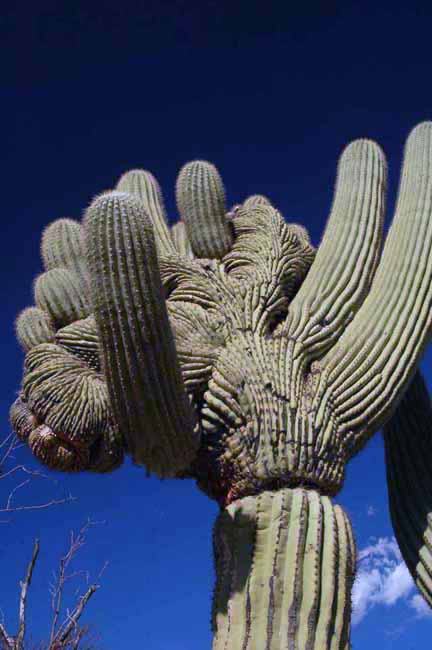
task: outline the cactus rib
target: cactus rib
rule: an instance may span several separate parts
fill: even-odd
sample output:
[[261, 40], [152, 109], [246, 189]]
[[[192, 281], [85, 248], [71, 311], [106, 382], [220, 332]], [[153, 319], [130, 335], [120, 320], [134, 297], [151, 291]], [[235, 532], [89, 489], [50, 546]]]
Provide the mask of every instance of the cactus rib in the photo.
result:
[[312, 490], [299, 488], [267, 492], [237, 500], [220, 514], [214, 528], [213, 539], [217, 579], [214, 593], [212, 624], [214, 633], [213, 650], [228, 648], [275, 650], [298, 648], [312, 650], [334, 649], [345, 650], [349, 642], [349, 618], [351, 606], [351, 591], [356, 554], [349, 520], [341, 508]]

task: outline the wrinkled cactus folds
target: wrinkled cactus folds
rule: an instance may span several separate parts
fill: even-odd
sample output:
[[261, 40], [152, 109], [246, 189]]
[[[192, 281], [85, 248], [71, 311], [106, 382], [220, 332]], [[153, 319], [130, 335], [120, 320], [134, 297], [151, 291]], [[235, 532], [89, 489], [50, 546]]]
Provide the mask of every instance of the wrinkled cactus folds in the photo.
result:
[[120, 467], [125, 453], [157, 477], [194, 478], [201, 490], [221, 505], [214, 536], [217, 579], [213, 608], [214, 650], [347, 650], [350, 646], [350, 598], [355, 565], [355, 545], [347, 515], [330, 500], [342, 487], [346, 464], [384, 424], [391, 512], [396, 534], [408, 566], [425, 598], [432, 604], [432, 577], [429, 536], [430, 495], [427, 463], [432, 427], [431, 406], [414, 376], [432, 331], [432, 122], [418, 125], [407, 140], [395, 215], [385, 242], [383, 234], [387, 173], [385, 157], [377, 143], [362, 139], [348, 145], [340, 158], [331, 213], [321, 243], [316, 251], [304, 226], [287, 222], [267, 197], [257, 194], [227, 208], [225, 187], [216, 166], [204, 161], [188, 162], [179, 173], [175, 191], [180, 220], [170, 228], [158, 182], [150, 172], [138, 169], [124, 173], [113, 190], [94, 198], [81, 224], [64, 218], [48, 226], [41, 241], [44, 271], [34, 283], [35, 306], [26, 308], [16, 321], [17, 337], [26, 354], [22, 387], [11, 411], [11, 424], [39, 460], [56, 470], [108, 472]]

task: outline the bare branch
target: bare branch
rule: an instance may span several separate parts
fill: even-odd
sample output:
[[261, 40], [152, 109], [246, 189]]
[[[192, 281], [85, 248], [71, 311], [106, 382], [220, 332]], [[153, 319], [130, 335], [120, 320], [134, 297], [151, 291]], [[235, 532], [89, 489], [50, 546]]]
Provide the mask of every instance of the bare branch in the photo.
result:
[[22, 646], [25, 633], [25, 626], [26, 604], [27, 592], [31, 582], [34, 568], [39, 552], [39, 540], [36, 539], [34, 545], [32, 557], [27, 569], [25, 580], [20, 583], [21, 591], [19, 609], [19, 628], [14, 650], [22, 650]]
[[66, 641], [74, 629], [77, 625], [78, 621], [82, 614], [86, 605], [94, 593], [99, 589], [100, 585], [95, 584], [90, 586], [90, 587], [87, 591], [81, 598], [72, 615], [68, 615], [69, 620], [64, 630], [55, 640], [59, 640], [62, 644]]
[[[81, 570], [68, 573], [67, 570], [71, 562], [76, 554], [85, 543], [85, 534], [91, 526], [105, 522], [95, 521], [88, 519], [76, 535], [71, 531], [69, 551], [61, 558], [56, 587], [51, 584], [50, 593], [52, 597], [51, 603], [53, 612], [53, 617], [50, 636], [50, 649], [55, 650], [60, 647], [58, 643], [64, 643], [65, 640], [71, 641], [69, 638], [74, 630], [76, 631], [78, 621], [85, 607], [93, 594], [99, 588], [100, 584], [93, 584], [80, 599], [74, 610], [72, 616], [67, 610], [66, 619], [58, 626], [59, 617], [61, 612], [64, 590], [66, 582], [79, 575], [85, 574], [87, 583], [89, 579], [89, 573]], [[97, 577], [100, 578], [108, 563], [106, 561]], [[75, 638], [74, 642], [76, 645], [77, 641]]]
[[[67, 497], [60, 499], [53, 499], [47, 502], [40, 504], [27, 505], [7, 507], [5, 508], [0, 508], [0, 513], [9, 513], [27, 510], [37, 510], [47, 508], [54, 505], [60, 505], [68, 502], [77, 500], [77, 498], [69, 494]], [[0, 521], [0, 523], [7, 523], [4, 521]]]
[[[7, 513], [9, 514], [21, 511], [35, 510], [44, 509], [56, 505], [61, 505], [77, 499], [70, 494], [64, 498], [52, 499], [41, 504], [13, 505], [13, 499], [18, 491], [30, 483], [32, 478], [43, 478], [58, 484], [58, 479], [53, 478], [41, 471], [36, 469], [31, 469], [22, 464], [18, 463], [6, 469], [6, 466], [12, 464], [14, 457], [14, 452], [24, 446], [19, 440], [17, 436], [12, 432], [5, 437], [0, 443], [0, 480], [5, 480], [21, 472], [29, 477], [16, 485], [10, 490], [4, 507], [0, 508], [0, 513]], [[0, 523], [8, 523], [10, 520], [0, 520]]]
[[3, 624], [0, 624], [0, 639], [2, 642], [2, 647], [6, 650], [14, 650], [14, 641], [13, 637], [10, 637], [5, 628]]

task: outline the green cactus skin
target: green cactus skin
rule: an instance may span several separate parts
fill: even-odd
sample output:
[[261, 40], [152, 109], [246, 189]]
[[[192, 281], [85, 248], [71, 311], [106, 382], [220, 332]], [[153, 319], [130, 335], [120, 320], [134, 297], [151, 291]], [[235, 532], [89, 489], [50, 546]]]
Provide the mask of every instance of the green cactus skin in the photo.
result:
[[181, 170], [178, 176], [176, 188], [176, 196], [178, 209], [182, 219], [184, 221], [193, 252], [197, 257], [206, 258], [220, 258], [229, 251], [233, 239], [229, 221], [226, 217], [225, 192], [222, 180], [215, 166], [205, 161], [194, 161], [185, 165]]
[[93, 315], [83, 320], [76, 321], [69, 325], [57, 331], [55, 338], [56, 343], [84, 361], [91, 368], [97, 371], [101, 370], [99, 342], [96, 323]]
[[78, 276], [84, 292], [87, 297], [89, 294], [89, 280], [85, 254], [83, 232], [81, 224], [73, 219], [65, 218], [61, 218], [49, 224], [43, 233], [41, 244], [41, 254], [45, 269], [48, 271], [52, 269], [60, 267], [65, 268], [73, 272]]
[[90, 311], [88, 303], [83, 293], [83, 288], [78, 277], [75, 273], [64, 268], [57, 267], [43, 273], [35, 280], [34, 287], [34, 295], [35, 301], [38, 307], [49, 315], [57, 328], [63, 327], [77, 320], [84, 319], [89, 315]]
[[[84, 368], [80, 360], [58, 345], [52, 344], [41, 344], [27, 353], [25, 361], [25, 374], [23, 382], [23, 396], [33, 413], [57, 432], [67, 431], [72, 441], [78, 438], [82, 441], [92, 442], [105, 426], [109, 409], [106, 384], [94, 369]], [[70, 408], [66, 411], [62, 405], [66, 394]]]
[[254, 208], [258, 206], [271, 206], [271, 203], [268, 198], [262, 195], [252, 195], [246, 199], [243, 203], [243, 207], [247, 210], [251, 208]]
[[194, 431], [193, 416], [176, 358], [176, 352], [163, 296], [152, 225], [141, 203], [127, 193], [112, 192], [98, 197], [87, 211], [85, 220], [88, 261], [92, 276], [93, 303], [100, 338], [104, 369], [109, 388], [111, 403], [117, 424], [126, 438], [129, 449], [136, 463], [143, 464], [159, 476], [171, 475], [187, 466], [195, 455], [198, 441]]
[[[430, 198], [432, 194], [432, 123], [422, 123], [413, 130], [407, 141], [395, 214], [370, 291], [360, 307], [352, 303], [357, 314], [353, 322], [339, 338], [336, 345], [318, 362], [323, 369], [318, 390], [321, 407], [316, 426], [322, 426], [322, 416], [330, 400], [333, 405], [335, 416], [339, 421], [344, 432], [354, 432], [349, 437], [352, 454], [364, 445], [371, 433], [381, 427], [390, 415], [395, 404], [402, 396], [429, 341], [432, 330], [431, 292], [432, 284], [432, 226]], [[346, 304], [347, 296], [342, 292]]]
[[58, 267], [64, 267], [73, 270], [77, 262], [85, 257], [82, 234], [82, 229], [80, 223], [68, 218], [61, 218], [49, 224], [43, 233], [41, 244], [41, 253], [46, 271]]
[[13, 405], [10, 416], [12, 424], [17, 432], [28, 437], [29, 445], [36, 457], [53, 469], [60, 469], [64, 471], [79, 471], [86, 469], [97, 471], [108, 471], [104, 468], [110, 463], [113, 469], [119, 465], [123, 458], [122, 446], [118, 434], [114, 433], [106, 383], [103, 377], [96, 371], [83, 363], [82, 359], [60, 345], [47, 343], [39, 345], [31, 349], [26, 356], [22, 393], [18, 401]]
[[186, 232], [186, 227], [183, 221], [179, 221], [171, 227], [171, 236], [177, 253], [183, 256], [192, 258], [194, 257], [191, 245]]
[[392, 523], [400, 550], [410, 572], [418, 588], [429, 605], [432, 606], [432, 480], [430, 468], [430, 459], [432, 455], [432, 404], [420, 372], [418, 371], [400, 403], [394, 416], [384, 427], [384, 436], [389, 504]]
[[345, 650], [349, 645], [349, 626], [351, 607], [351, 591], [355, 569], [356, 553], [350, 521], [340, 506], [334, 506], [330, 499], [312, 490], [297, 488], [262, 493], [236, 500], [220, 514], [215, 525], [213, 537], [217, 581], [214, 593], [212, 625], [214, 633], [213, 650], [221, 650], [227, 648], [249, 650], [322, 650], [326, 648]]
[[116, 189], [119, 192], [126, 192], [138, 198], [141, 202], [153, 225], [153, 229], [156, 245], [159, 255], [167, 255], [174, 254], [175, 250], [168, 226], [166, 216], [161, 189], [155, 177], [148, 171], [138, 169], [129, 171], [122, 175], [117, 184]]
[[[84, 223], [96, 334], [90, 318], [74, 315], [69, 324], [56, 322], [55, 343], [41, 343], [28, 350], [20, 398], [11, 409], [11, 422], [39, 459], [51, 466], [67, 470], [110, 471], [119, 465], [125, 448], [137, 462], [158, 475], [195, 479], [200, 489], [219, 503], [221, 513], [215, 528], [216, 586], [213, 613], [216, 650], [349, 650], [350, 591], [356, 557], [351, 529], [345, 514], [329, 500], [342, 488], [346, 464], [381, 426], [386, 426], [386, 457], [393, 524], [407, 564], [426, 599], [432, 604], [432, 563], [430, 559], [428, 445], [423, 405], [427, 400], [418, 381], [411, 382], [432, 332], [432, 122], [416, 126], [407, 141], [395, 216], [381, 255], [387, 167], [381, 148], [367, 139], [350, 144], [340, 158], [333, 206], [321, 244], [316, 253], [303, 226], [287, 223], [275, 208], [255, 196], [226, 212], [222, 182], [214, 166], [197, 160], [181, 169], [177, 184], [177, 201], [195, 257], [186, 256], [174, 236], [169, 247], [157, 246], [158, 228], [143, 201], [129, 193], [105, 193], [91, 204]], [[51, 314], [50, 299], [36, 303]], [[87, 391], [94, 391], [93, 403], [83, 402]]]
[[25, 352], [26, 352], [40, 343], [51, 342], [54, 340], [55, 334], [54, 326], [48, 314], [44, 311], [36, 307], [31, 306], [25, 309], [20, 313], [16, 320], [15, 327], [17, 339]]

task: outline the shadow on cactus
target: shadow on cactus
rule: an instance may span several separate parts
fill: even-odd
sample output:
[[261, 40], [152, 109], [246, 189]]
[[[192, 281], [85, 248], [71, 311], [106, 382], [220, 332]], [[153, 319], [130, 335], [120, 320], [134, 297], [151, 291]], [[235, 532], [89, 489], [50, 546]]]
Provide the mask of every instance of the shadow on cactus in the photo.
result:
[[[41, 241], [45, 272], [35, 281], [35, 307], [26, 308], [17, 321], [17, 336], [26, 353], [22, 390], [11, 411], [12, 426], [39, 459], [53, 469], [108, 472], [121, 465], [124, 452], [159, 477], [196, 478], [199, 488], [219, 503], [221, 511], [213, 531], [217, 579], [213, 601], [214, 649], [345, 650], [350, 647], [351, 590], [357, 554], [349, 518], [331, 499], [342, 487], [346, 463], [384, 425], [391, 514], [400, 548], [423, 595], [431, 603], [432, 583], [427, 497], [431, 481], [425, 465], [418, 459], [418, 449], [429, 449], [427, 424], [432, 422], [429, 398], [418, 387], [421, 377], [415, 372], [432, 330], [432, 123], [424, 123], [415, 128], [407, 142], [395, 216], [382, 252], [387, 166], [381, 149], [369, 140], [356, 140], [345, 149], [339, 162], [335, 194], [328, 224], [317, 252], [302, 225], [289, 224], [264, 196], [255, 195], [227, 210], [222, 180], [214, 165], [201, 161], [189, 162], [180, 172], [175, 193], [181, 220], [169, 229], [159, 185], [151, 173], [136, 169], [123, 175], [114, 190], [98, 196], [89, 207], [82, 224], [63, 218], [48, 226]], [[403, 475], [393, 466], [405, 448]], [[405, 482], [413, 472], [419, 481], [408, 491]]]

